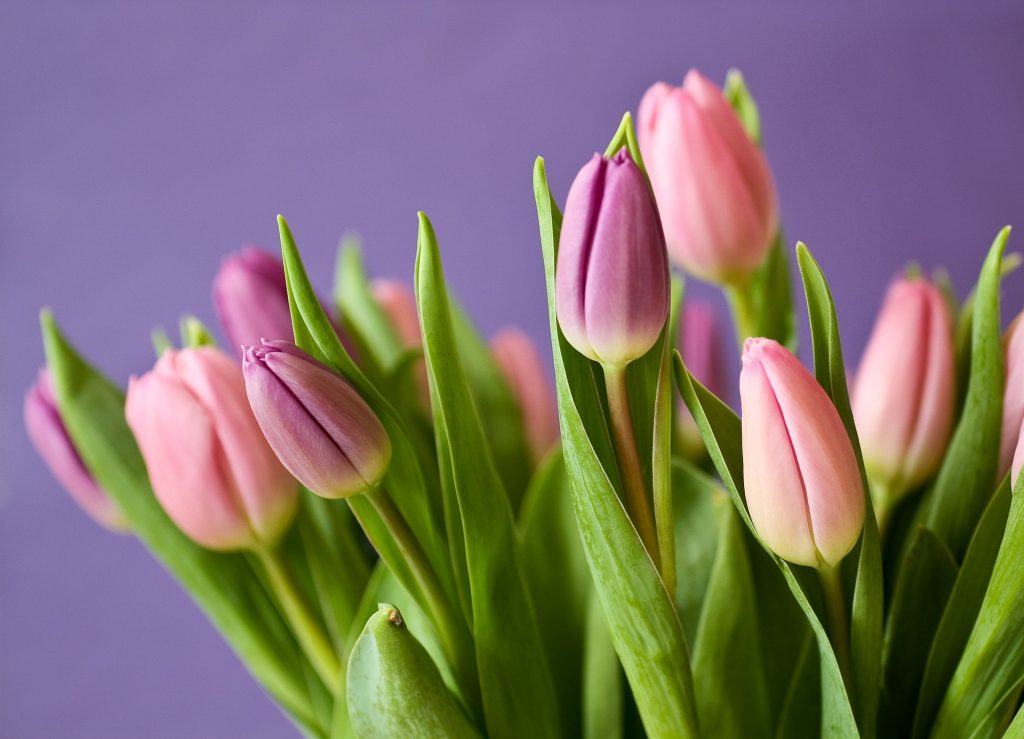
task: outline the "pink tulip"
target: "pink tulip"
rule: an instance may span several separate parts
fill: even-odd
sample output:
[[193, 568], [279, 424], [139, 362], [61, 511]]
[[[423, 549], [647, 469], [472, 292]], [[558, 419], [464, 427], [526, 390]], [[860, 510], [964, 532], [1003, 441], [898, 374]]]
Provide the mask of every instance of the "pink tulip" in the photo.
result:
[[[679, 342], [680, 352], [689, 372], [709, 390], [717, 396], [722, 397], [724, 390], [724, 350], [714, 309], [708, 303], [698, 300], [687, 300], [683, 306], [679, 329]], [[703, 458], [706, 452], [703, 440], [697, 425], [685, 404], [680, 403], [678, 412], [679, 440], [686, 457], [693, 459]]]
[[497, 362], [519, 403], [532, 458], [535, 464], [540, 461], [559, 437], [558, 413], [550, 387], [550, 381], [534, 344], [523, 331], [513, 328], [507, 328], [495, 335], [491, 342], [491, 350]]
[[144, 458], [156, 497], [179, 528], [197, 543], [212, 549], [224, 550], [273, 546], [289, 525], [296, 508], [298, 487], [267, 443], [249, 406], [239, 365], [219, 350], [211, 347], [166, 351], [153, 370], [129, 382], [125, 414]]
[[224, 259], [213, 285], [214, 304], [231, 346], [240, 353], [242, 347], [257, 343], [262, 339], [292, 339], [293, 335], [283, 263], [275, 255], [253, 246], [248, 246]]
[[24, 401], [24, 421], [29, 437], [40, 456], [48, 466], [54, 476], [83, 510], [99, 524], [113, 531], [126, 531], [129, 527], [128, 521], [87, 469], [76, 449], [61, 418], [57, 404], [51, 374], [45, 367], [39, 373], [36, 381], [26, 394]]
[[879, 505], [890, 504], [903, 493], [919, 485], [935, 472], [942, 458], [951, 434], [953, 417], [955, 364], [951, 318], [946, 302], [938, 288], [923, 278], [899, 278], [889, 289], [856, 374], [852, 406], [868, 476], [880, 493]]
[[[1002, 477], [1010, 467], [1012, 459], [1016, 470], [1018, 460], [1015, 452], [1018, 442], [1019, 433], [1024, 422], [1024, 331], [1020, 330], [1023, 312], [1016, 317], [1007, 330], [1003, 339], [1006, 374], [999, 465], [999, 476]], [[1012, 477], [1016, 478], [1016, 471]]]
[[411, 289], [401, 281], [389, 279], [374, 279], [370, 285], [374, 297], [389, 319], [400, 341], [405, 348], [419, 348], [422, 342], [416, 299]]
[[719, 87], [692, 69], [679, 88], [659, 81], [648, 90], [639, 106], [639, 143], [659, 207], [670, 256], [682, 268], [703, 279], [725, 283], [742, 283], [762, 263], [778, 231], [778, 208], [774, 184], [767, 161], [759, 147], [751, 140]]
[[858, 541], [866, 510], [859, 468], [848, 434], [830, 398], [794, 355], [773, 340], [752, 337], [745, 344], [740, 382], [745, 497], [752, 521], [763, 540], [778, 556], [800, 565], [835, 567]]

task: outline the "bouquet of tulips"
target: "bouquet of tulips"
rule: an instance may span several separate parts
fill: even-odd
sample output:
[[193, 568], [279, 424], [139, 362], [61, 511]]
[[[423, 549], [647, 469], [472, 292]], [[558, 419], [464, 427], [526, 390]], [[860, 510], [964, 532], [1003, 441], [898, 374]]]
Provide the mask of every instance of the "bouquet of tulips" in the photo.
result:
[[[122, 391], [81, 357], [46, 310], [41, 318], [47, 365], [25, 402], [26, 424], [37, 449], [76, 500], [101, 524], [135, 535], [193, 598], [271, 697], [309, 737], [951, 737], [1024, 736], [1024, 504], [1016, 473], [1024, 461], [1024, 329], [1001, 335], [1000, 281], [1017, 261], [1003, 256], [1009, 229], [998, 233], [966, 302], [956, 300], [948, 277], [911, 268], [893, 281], [849, 392], [839, 324], [825, 276], [804, 244], [795, 251], [809, 322], [813, 367], [798, 360], [789, 253], [780, 228], [774, 182], [761, 148], [758, 110], [738, 72], [721, 87], [691, 71], [680, 88], [658, 83], [642, 97], [636, 130], [628, 113], [607, 147], [581, 168], [560, 211], [538, 158], [534, 182], [548, 299], [556, 394], [534, 346], [517, 330], [502, 332], [488, 346], [448, 291], [435, 231], [421, 213], [413, 292], [402, 283], [368, 279], [357, 244], [343, 243], [331, 306], [314, 293], [289, 226], [279, 217], [282, 258], [251, 248], [224, 261], [213, 294], [229, 342], [223, 351], [196, 318], [183, 320], [180, 349], [156, 333], [157, 365]], [[732, 343], [707, 305], [684, 298], [676, 268], [725, 290], [742, 353], [739, 417], [723, 399], [723, 345]]]

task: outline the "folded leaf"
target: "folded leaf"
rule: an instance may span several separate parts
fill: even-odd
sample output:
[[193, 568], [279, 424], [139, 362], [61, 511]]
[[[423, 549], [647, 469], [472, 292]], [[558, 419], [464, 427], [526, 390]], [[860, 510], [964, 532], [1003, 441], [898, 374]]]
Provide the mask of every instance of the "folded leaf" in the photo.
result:
[[596, 595], [592, 592], [586, 611], [585, 630], [585, 648], [583, 657], [582, 736], [586, 739], [621, 739], [624, 734], [625, 709], [624, 705], [622, 668], [613, 644], [607, 623]]

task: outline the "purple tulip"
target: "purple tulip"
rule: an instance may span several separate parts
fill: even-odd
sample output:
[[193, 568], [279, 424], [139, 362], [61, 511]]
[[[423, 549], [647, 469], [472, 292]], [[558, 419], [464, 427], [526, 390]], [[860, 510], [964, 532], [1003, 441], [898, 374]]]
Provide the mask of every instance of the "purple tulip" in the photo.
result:
[[252, 345], [263, 339], [291, 339], [293, 335], [283, 263], [277, 257], [254, 246], [248, 246], [223, 260], [213, 286], [213, 297], [215, 308], [231, 346], [241, 353], [241, 347]]
[[325, 498], [342, 498], [363, 492], [377, 485], [387, 470], [391, 453], [390, 441], [378, 418], [356, 391], [342, 378], [287, 341], [265, 341], [246, 350], [243, 362], [243, 369], [250, 405], [264, 435], [282, 463], [309, 490]]
[[492, 353], [520, 406], [525, 431], [533, 462], [538, 463], [559, 439], [559, 421], [557, 408], [550, 386], [550, 381], [537, 349], [529, 337], [521, 330], [507, 327], [494, 336], [490, 344]]
[[575, 349], [591, 359], [610, 366], [623, 366], [646, 353], [653, 346], [664, 326], [669, 311], [670, 289], [666, 247], [655, 202], [642, 172], [623, 149], [612, 160], [596, 155], [581, 169], [570, 190], [565, 207], [556, 272], [556, 312], [564, 336]]
[[[680, 352], [689, 371], [697, 380], [718, 397], [723, 396], [725, 375], [723, 342], [714, 310], [710, 304], [699, 300], [687, 300], [683, 306], [679, 328], [679, 342]], [[690, 459], [702, 459], [706, 454], [704, 443], [697, 425], [685, 404], [680, 402], [678, 417], [679, 442], [683, 452]]]
[[48, 369], [43, 368], [39, 373], [36, 381], [26, 394], [24, 401], [24, 421], [29, 437], [40, 456], [48, 466], [54, 476], [83, 510], [99, 524], [113, 531], [123, 531], [129, 528], [128, 522], [116, 505], [99, 485], [85, 466], [73, 443], [61, 418], [57, 404], [51, 375]]

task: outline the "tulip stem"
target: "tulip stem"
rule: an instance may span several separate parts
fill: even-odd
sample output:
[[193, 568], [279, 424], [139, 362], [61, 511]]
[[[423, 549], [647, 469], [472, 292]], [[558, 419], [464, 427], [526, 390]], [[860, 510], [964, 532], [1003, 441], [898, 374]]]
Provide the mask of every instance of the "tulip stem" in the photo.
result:
[[277, 551], [261, 548], [256, 552], [268, 576], [270, 584], [299, 643], [309, 659], [312, 666], [331, 694], [336, 697], [340, 687], [341, 665], [333, 645], [313, 615], [308, 605], [297, 587], [293, 578]]
[[884, 544], [891, 521], [895, 506], [893, 505], [892, 498], [889, 491], [886, 487], [872, 483], [871, 490], [872, 494], [872, 500], [879, 532], [880, 543]]
[[849, 625], [840, 573], [839, 564], [833, 567], [823, 563], [817, 568], [823, 590], [828, 630], [841, 674], [848, 690], [850, 686], [850, 634]]
[[752, 281], [748, 280], [740, 283], [725, 285], [724, 290], [732, 313], [738, 341], [741, 351], [746, 340], [756, 334], [756, 311], [752, 289]]
[[660, 567], [659, 549], [653, 516], [646, 490], [636, 444], [631, 415], [625, 366], [603, 365], [606, 389], [612, 428], [613, 441], [625, 491], [627, 508], [640, 537], [653, 561]]

